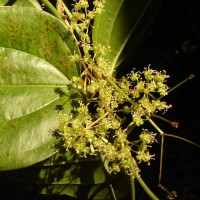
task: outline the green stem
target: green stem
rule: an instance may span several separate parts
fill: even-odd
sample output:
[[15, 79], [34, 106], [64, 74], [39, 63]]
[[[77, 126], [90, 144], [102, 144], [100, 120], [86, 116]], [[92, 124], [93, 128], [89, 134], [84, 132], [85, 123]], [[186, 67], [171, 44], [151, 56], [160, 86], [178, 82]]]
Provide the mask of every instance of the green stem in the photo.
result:
[[133, 179], [130, 175], [131, 189], [131, 196], [132, 198], [130, 199], [135, 200], [135, 184], [134, 177]]
[[137, 175], [136, 178], [142, 187], [145, 191], [151, 198], [153, 200], [159, 200], [159, 199], [150, 189], [139, 175]]
[[182, 140], [191, 144], [199, 148], [200, 148], [200, 145], [197, 144], [189, 140], [179, 136], [171, 134], [165, 134], [165, 136], [176, 138]]
[[131, 177], [133, 180], [134, 176], [140, 184], [141, 186], [145, 191], [151, 198], [153, 200], [159, 200], [159, 199], [151, 190], [146, 184], [143, 180], [139, 174], [139, 170], [140, 171], [138, 167], [137, 168], [137, 163], [133, 157], [132, 157], [129, 159], [133, 161], [129, 163], [131, 163], [131, 167], [133, 172], [133, 177]]
[[72, 19], [72, 15], [70, 11], [64, 3], [63, 6], [64, 4], [64, 8], [66, 15], [70, 18], [68, 19]]
[[112, 195], [113, 200], [117, 200], [117, 198], [115, 194], [115, 192], [111, 183], [109, 183], [109, 189]]
[[151, 123], [154, 128], [159, 132], [161, 136], [165, 134], [164, 133], [155, 123], [147, 114], [146, 116], [145, 116], [147, 120]]
[[125, 94], [121, 89], [113, 80], [108, 77], [106, 79], [110, 85], [112, 85], [119, 93], [120, 91], [120, 93], [127, 101], [133, 105], [134, 103], [131, 98], [127, 97], [129, 96]]
[[161, 148], [160, 159], [159, 174], [159, 185], [161, 182], [162, 174], [163, 160], [164, 145], [164, 135], [161, 135]]
[[[190, 80], [196, 76], [193, 74], [191, 74], [191, 75], [176, 85], [169, 90], [168, 93], [169, 93], [176, 89], [189, 80]], [[164, 97], [165, 96], [161, 96], [157, 99], [160, 99]]]
[[72, 15], [70, 11], [67, 7], [63, 1], [64, 0], [57, 0], [56, 6], [58, 11], [60, 10], [60, 13], [61, 11], [64, 16], [64, 12], [65, 12], [68, 18], [71, 19], [72, 19]]
[[192, 74], [184, 80], [180, 82], [180, 83], [176, 85], [168, 91], [168, 93], [171, 92], [176, 89], [189, 80], [190, 80], [196, 76], [193, 74]]
[[164, 143], [164, 138], [165, 134], [155, 123], [148, 115], [146, 115], [146, 119], [150, 122], [155, 129], [160, 133], [161, 137], [161, 149], [160, 160], [159, 175], [159, 184], [160, 184], [162, 173], [163, 158], [163, 153], [164, 149], [163, 151]]
[[44, 4], [51, 13], [52, 14], [59, 19], [63, 21], [62, 18], [56, 8], [47, 0], [39, 0], [40, 2]]
[[131, 131], [132, 133], [132, 131], [135, 127], [135, 123], [132, 121], [124, 130], [124, 131], [128, 136]]
[[177, 122], [171, 121], [158, 115], [154, 114], [151, 115], [153, 116], [168, 123], [175, 128], [178, 128], [179, 123]]

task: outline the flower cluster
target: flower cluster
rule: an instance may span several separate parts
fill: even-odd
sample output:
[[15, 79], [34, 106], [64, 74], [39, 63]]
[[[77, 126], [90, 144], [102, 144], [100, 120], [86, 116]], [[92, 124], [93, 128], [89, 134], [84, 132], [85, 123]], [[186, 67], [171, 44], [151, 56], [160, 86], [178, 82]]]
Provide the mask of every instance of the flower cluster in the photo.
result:
[[91, 42], [89, 34], [89, 32], [91, 28], [91, 23], [95, 16], [97, 14], [101, 13], [103, 9], [104, 1], [105, 0], [95, 0], [91, 3], [93, 3], [93, 9], [91, 10], [89, 10], [90, 5], [89, 4], [88, 0], [80, 0], [75, 3], [71, 13], [70, 18], [68, 22], [68, 27], [72, 33], [74, 33], [79, 36], [76, 39], [78, 45], [82, 46], [82, 48], [86, 56], [91, 56], [90, 52], [91, 50]]
[[87, 0], [79, 0], [74, 6], [68, 23], [67, 23], [70, 30], [73, 34], [77, 43], [77, 44], [80, 48], [82, 52], [82, 55], [76, 54], [76, 53], [70, 57], [72, 61], [80, 61], [85, 64], [84, 65], [85, 69], [87, 67], [93, 75], [95, 77], [100, 78], [102, 75], [107, 76], [111, 76], [113, 72], [111, 71], [113, 70], [107, 70], [110, 68], [110, 64], [108, 60], [106, 57], [107, 52], [111, 50], [110, 49], [109, 47], [102, 46], [101, 44], [92, 44], [91, 42], [90, 33], [92, 26], [92, 21], [93, 21], [96, 14], [100, 14], [103, 10], [105, 0], [95, 0], [91, 3], [93, 3], [93, 9], [89, 10], [90, 5], [89, 4]]
[[[87, 0], [79, 0], [74, 6], [71, 18], [69, 24], [71, 31], [77, 35], [76, 39], [77, 43], [81, 50], [82, 56], [75, 54], [71, 59], [82, 62], [83, 70], [80, 77], [73, 77], [71, 80], [71, 88], [81, 91], [85, 98], [85, 102], [78, 102], [78, 106], [73, 108], [71, 114], [61, 114], [61, 133], [65, 141], [65, 146], [66, 150], [74, 149], [77, 154], [84, 157], [88, 155], [93, 155], [100, 156], [104, 161], [109, 171], [114, 173], [118, 172], [122, 169], [128, 174], [134, 175], [140, 171], [135, 161], [148, 163], [153, 158], [148, 149], [155, 140], [155, 134], [144, 129], [139, 136], [139, 143], [128, 139], [130, 132], [130, 127], [143, 125], [146, 118], [159, 111], [165, 111], [172, 106], [167, 104], [159, 98], [167, 95], [168, 88], [165, 82], [168, 77], [164, 71], [159, 71], [153, 70], [149, 67], [145, 68], [143, 72], [138, 72], [132, 71], [129, 75], [118, 80], [113, 77], [113, 72], [110, 68], [110, 64], [106, 57], [107, 52], [110, 51], [109, 47], [105, 47], [99, 44], [92, 45], [90, 40], [89, 29], [94, 16], [102, 11], [104, 0], [97, 0], [93, 1], [94, 8], [89, 12], [89, 5]], [[126, 128], [123, 116], [132, 116], [132, 121]]]
[[134, 174], [140, 170], [135, 166], [134, 170], [131, 163], [132, 158], [130, 141], [128, 141], [126, 132], [123, 131], [121, 127], [121, 123], [117, 120], [115, 116], [109, 116], [111, 115], [101, 108], [97, 109], [96, 121], [89, 112], [88, 107], [81, 102], [79, 102], [81, 107], [74, 108], [73, 112], [69, 115], [65, 114], [61, 116], [61, 126], [62, 134], [65, 140], [65, 146], [66, 150], [74, 149], [78, 155], [85, 157], [88, 155], [100, 155], [104, 160], [107, 166], [109, 171], [114, 173], [118, 172], [123, 168], [127, 174]]
[[129, 109], [132, 114], [133, 120], [136, 124], [138, 126], [143, 124], [144, 122], [144, 117], [147, 115], [151, 116], [151, 114], [155, 113], [162, 110], [165, 111], [171, 107], [171, 105], [167, 105], [165, 101], [161, 101], [160, 98], [168, 94], [168, 87], [165, 83], [167, 78], [169, 77], [166, 73], [165, 71], [160, 71], [152, 70], [149, 66], [148, 68], [144, 68], [144, 72], [136, 72], [132, 71], [130, 75], [129, 73], [128, 79], [132, 82], [131, 86], [129, 86], [129, 95], [131, 95], [134, 100], [135, 104], [131, 105], [131, 108]]
[[[120, 112], [124, 115], [132, 115], [132, 125], [140, 126], [144, 123], [145, 115], [149, 116], [157, 111], [166, 110], [170, 107], [169, 105], [155, 97], [158, 93], [161, 97], [163, 93], [160, 92], [160, 84], [165, 90], [166, 95], [168, 87], [164, 83], [167, 76], [164, 72], [160, 72], [153, 70], [148, 67], [143, 72], [131, 73], [128, 77], [124, 77], [119, 80], [112, 78], [111, 82], [109, 78], [91, 80], [85, 87], [82, 77], [74, 77], [71, 81], [72, 87], [80, 90], [84, 93], [86, 93], [88, 98], [85, 103], [79, 101], [79, 106], [74, 109], [71, 115], [62, 115], [62, 125], [63, 135], [65, 139], [65, 143], [66, 149], [74, 149], [77, 154], [85, 157], [88, 155], [102, 155], [107, 165], [110, 172], [118, 172], [123, 168], [127, 174], [134, 174], [138, 169], [136, 165], [134, 169], [130, 163], [134, 156], [135, 151], [135, 157], [139, 162], [148, 162], [155, 156], [150, 154], [148, 149], [152, 143], [156, 141], [154, 134], [145, 129], [142, 132], [139, 136], [141, 143], [139, 146], [133, 141], [129, 141], [127, 137], [129, 133], [127, 129], [123, 129], [123, 120], [120, 116]], [[90, 112], [91, 101], [93, 108], [93, 112]], [[155, 83], [152, 90], [151, 84]], [[150, 74], [147, 77], [146, 74]]]
[[149, 147], [151, 147], [151, 144], [155, 142], [156, 140], [155, 138], [156, 134], [148, 131], [147, 129], [143, 129], [142, 133], [139, 136], [139, 137], [141, 140], [142, 141], [138, 149], [136, 157], [138, 161], [139, 159], [139, 163], [143, 161], [144, 162], [148, 162], [148, 164], [150, 164], [149, 160], [153, 159], [154, 155], [150, 155], [148, 148]]
[[94, 19], [95, 15], [102, 12], [104, 3], [104, 0], [95, 0], [92, 2], [94, 7], [93, 10], [89, 10], [89, 4], [88, 0], [78, 0], [74, 5], [74, 7], [72, 11], [72, 15], [70, 17], [70, 24], [69, 28], [73, 31], [76, 31], [80, 38], [80, 41], [83, 42], [90, 43], [90, 38], [88, 34], [89, 29], [91, 25], [91, 21]]

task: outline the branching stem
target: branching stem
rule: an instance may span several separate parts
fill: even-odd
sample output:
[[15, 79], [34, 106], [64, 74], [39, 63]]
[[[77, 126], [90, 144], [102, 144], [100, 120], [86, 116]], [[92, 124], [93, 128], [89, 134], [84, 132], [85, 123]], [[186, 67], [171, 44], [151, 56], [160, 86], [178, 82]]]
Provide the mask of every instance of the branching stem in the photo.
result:
[[[176, 89], [189, 80], [193, 79], [195, 76], [196, 75], [192, 74], [191, 75], [176, 85], [169, 90], [168, 93], [169, 93]], [[164, 97], [165, 96], [161, 96], [157, 99], [160, 99]]]
[[170, 124], [172, 127], [177, 128], [178, 128], [179, 124], [178, 122], [171, 121], [165, 118], [160, 116], [153, 113], [152, 116], [156, 117], [157, 118]]
[[164, 133], [155, 123], [148, 115], [145, 116], [146, 118], [151, 124], [160, 134], [161, 136], [165, 134]]
[[151, 198], [153, 200], [159, 200], [159, 199], [150, 189], [139, 175], [137, 175], [136, 178], [142, 187], [145, 191]]
[[110, 85], [112, 85], [119, 93], [120, 91], [120, 93], [127, 101], [133, 105], [134, 103], [131, 98], [128, 97], [123, 91], [111, 78], [107, 77], [106, 79]]

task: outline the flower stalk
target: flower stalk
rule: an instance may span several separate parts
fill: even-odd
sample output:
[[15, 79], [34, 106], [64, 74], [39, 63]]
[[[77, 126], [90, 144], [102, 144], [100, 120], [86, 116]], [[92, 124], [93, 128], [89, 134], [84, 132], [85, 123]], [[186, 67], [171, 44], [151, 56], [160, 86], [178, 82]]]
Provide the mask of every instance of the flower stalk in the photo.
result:
[[[71, 34], [72, 34], [79, 49], [80, 54], [75, 53], [71, 56], [71, 60], [82, 63], [82, 72], [80, 76], [71, 78], [71, 90], [78, 91], [82, 93], [86, 98], [82, 101], [77, 100], [70, 115], [61, 113], [61, 123], [60, 127], [62, 136], [65, 142], [65, 147], [67, 151], [73, 149], [80, 157], [95, 156], [100, 156], [105, 169], [108, 175], [122, 171], [131, 177], [132, 199], [135, 200], [134, 179], [135, 177], [147, 193], [153, 200], [158, 200], [158, 198], [150, 189], [142, 179], [140, 175], [139, 163], [145, 162], [149, 165], [154, 156], [150, 154], [149, 148], [156, 140], [156, 134], [149, 131], [143, 128], [141, 132], [138, 136], [137, 140], [132, 140], [127, 136], [131, 135], [135, 127], [143, 126], [146, 120], [151, 124], [161, 136], [161, 149], [160, 164], [159, 185], [161, 180], [163, 156], [163, 147], [165, 134], [150, 117], [154, 116], [178, 128], [178, 123], [172, 122], [156, 114], [161, 111], [166, 111], [172, 106], [160, 100], [169, 93], [194, 76], [192, 75], [170, 90], [166, 84], [166, 79], [169, 77], [165, 71], [158, 71], [151, 69], [149, 65], [142, 71], [135, 72], [134, 70], [126, 76], [119, 79], [115, 78], [109, 59], [107, 57], [107, 52], [112, 51], [110, 48], [101, 44], [92, 43], [91, 37], [93, 21], [96, 15], [103, 12], [104, 0], [93, 0], [91, 5], [87, 0], [82, 0], [76, 1], [72, 10], [69, 10], [62, 0], [57, 0], [57, 10], [46, 0], [41, 0], [51, 11], [58, 18], [64, 20]], [[113, 199], [117, 199], [111, 184], [110, 188]], [[127, 119], [131, 118], [131, 122]]]

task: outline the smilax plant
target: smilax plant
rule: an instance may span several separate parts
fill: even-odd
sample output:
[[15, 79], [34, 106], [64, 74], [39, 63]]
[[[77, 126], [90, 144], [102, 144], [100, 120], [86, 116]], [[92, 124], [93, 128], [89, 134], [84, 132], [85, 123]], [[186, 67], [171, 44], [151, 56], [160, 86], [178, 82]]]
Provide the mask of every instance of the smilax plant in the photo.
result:
[[[164, 133], [153, 120], [153, 116], [162, 119], [177, 128], [177, 123], [168, 121], [159, 115], [165, 113], [171, 106], [162, 99], [178, 86], [193, 77], [193, 75], [170, 90], [166, 83], [168, 76], [165, 71], [157, 71], [148, 66], [141, 71], [134, 69], [127, 75], [117, 78], [116, 73], [118, 68], [128, 54], [132, 52], [131, 42], [134, 48], [135, 38], [131, 36], [137, 32], [137, 25], [144, 32], [151, 23], [145, 17], [145, 12], [156, 11], [160, 4], [156, 1], [141, 0], [132, 2], [120, 0], [83, 0], [71, 1], [57, 0], [54, 6], [48, 0], [34, 1], [27, 1], [19, 0], [10, 7], [5, 6], [8, 2], [3, 2], [0, 11], [0, 39], [1, 43], [0, 52], [1, 116], [1, 129], [0, 143], [6, 147], [0, 150], [2, 162], [0, 166], [1, 171], [9, 171], [0, 176], [7, 179], [24, 180], [24, 174], [28, 174], [32, 183], [37, 183], [41, 193], [50, 194], [66, 194], [74, 197], [94, 199], [116, 199], [125, 197], [128, 193], [129, 178], [131, 183], [132, 199], [135, 199], [134, 179], [137, 180], [152, 199], [159, 198], [150, 190], [141, 177], [140, 163], [144, 162], [149, 165], [154, 156], [149, 150], [156, 141], [157, 133], [161, 135], [162, 140], [159, 182], [159, 187], [167, 192], [167, 199], [174, 199], [177, 195], [175, 191], [170, 192], [161, 183], [163, 144], [164, 136], [176, 137], [197, 145], [183, 138]], [[150, 131], [144, 126], [147, 120], [155, 128], [156, 133]], [[127, 189], [120, 190], [122, 182]], [[133, 15], [132, 11], [133, 6], [137, 7]], [[54, 15], [42, 11], [43, 8]], [[20, 170], [16, 174], [15, 169], [25, 168]], [[12, 141], [8, 146], [8, 140]], [[85, 173], [88, 177], [83, 177]]]

